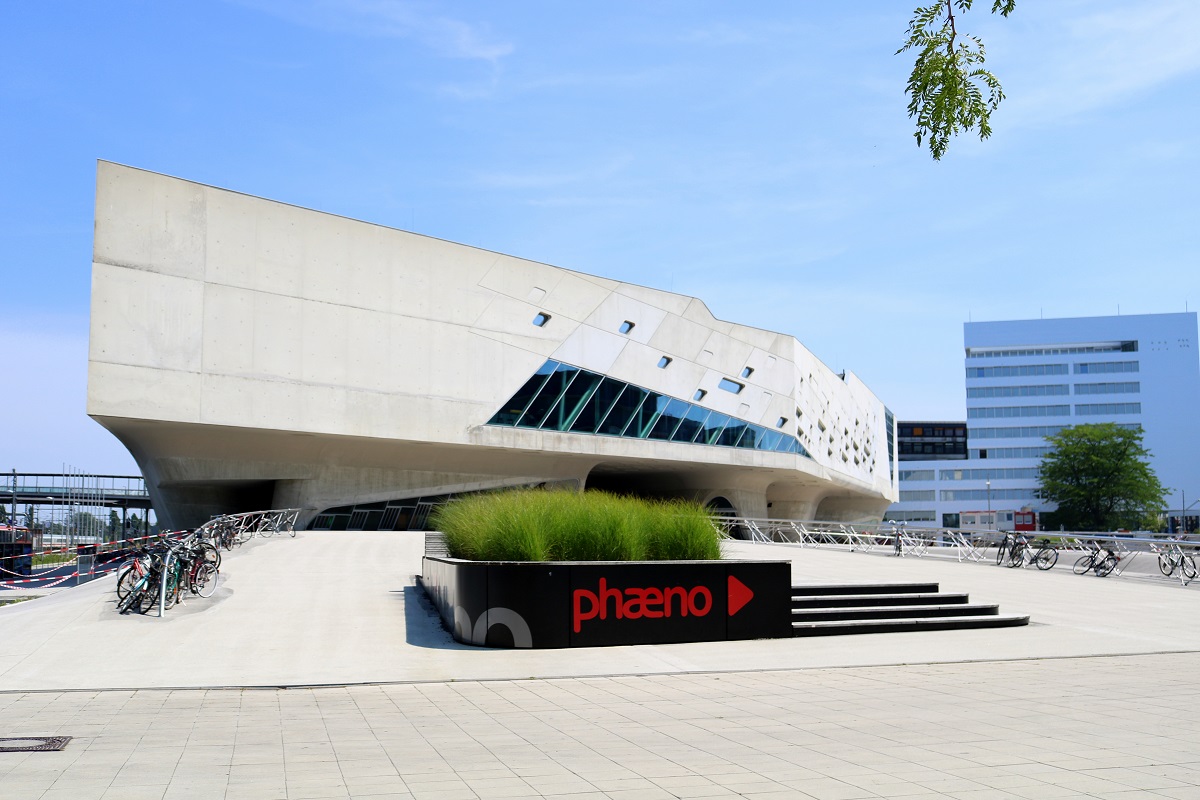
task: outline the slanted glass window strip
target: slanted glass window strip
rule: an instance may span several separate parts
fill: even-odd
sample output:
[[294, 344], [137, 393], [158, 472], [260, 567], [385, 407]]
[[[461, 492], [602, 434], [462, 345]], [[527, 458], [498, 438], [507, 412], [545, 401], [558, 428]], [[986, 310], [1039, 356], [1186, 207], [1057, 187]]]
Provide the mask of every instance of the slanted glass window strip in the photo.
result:
[[594, 434], [598, 432], [599, 425], [611, 408], [625, 387], [625, 383], [606, 377], [582, 405], [579, 413], [570, 428], [570, 432]]
[[648, 391], [632, 385], [627, 384], [607, 416], [602, 422], [597, 433], [605, 435], [621, 436], [628, 423], [649, 393]]
[[492, 417], [488, 424], [512, 426], [516, 424], [530, 401], [542, 387], [548, 377], [560, 363], [554, 361], [547, 361], [539, 369], [518, 391], [503, 408]]
[[722, 432], [732, 420], [729, 416], [719, 412], [714, 411], [706, 419], [701, 429], [693, 441], [699, 444], [718, 445]]
[[540, 427], [544, 429], [567, 431], [570, 427], [586, 402], [603, 378], [598, 374], [582, 370], [570, 384], [559, 400], [543, 422]]
[[649, 433], [648, 438], [659, 440], [670, 440], [689, 409], [690, 405], [682, 400], [670, 399], [668, 403]]
[[652, 427], [665, 408], [670, 398], [656, 393], [649, 393], [631, 419], [622, 435], [628, 438], [647, 438]]
[[746, 422], [737, 419], [731, 418], [720, 435], [716, 443], [718, 446], [737, 447], [739, 441], [749, 426]]
[[701, 407], [689, 405], [688, 409], [671, 439], [673, 441], [691, 443], [699, 432], [703, 429], [705, 420], [712, 412]]
[[577, 368], [566, 364], [559, 363], [538, 394], [529, 404], [525, 412], [516, 423], [517, 427], [538, 428], [576, 375], [581, 371]]
[[593, 372], [549, 359], [487, 424], [577, 433], [641, 438], [798, 454], [811, 457], [805, 448], [793, 436], [660, 394]]

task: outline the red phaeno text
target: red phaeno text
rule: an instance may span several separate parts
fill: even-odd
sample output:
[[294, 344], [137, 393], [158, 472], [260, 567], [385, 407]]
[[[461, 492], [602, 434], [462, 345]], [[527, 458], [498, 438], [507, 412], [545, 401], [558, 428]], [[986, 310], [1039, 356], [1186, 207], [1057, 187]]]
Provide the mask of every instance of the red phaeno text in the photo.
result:
[[671, 617], [673, 613], [683, 617], [707, 615], [712, 607], [712, 594], [706, 586], [695, 586], [689, 590], [681, 586], [658, 588], [608, 588], [606, 578], [600, 578], [597, 593], [584, 589], [576, 589], [573, 594], [573, 626], [576, 633], [580, 632], [582, 620], [607, 619], [611, 607], [613, 616], [618, 619], [630, 619]]

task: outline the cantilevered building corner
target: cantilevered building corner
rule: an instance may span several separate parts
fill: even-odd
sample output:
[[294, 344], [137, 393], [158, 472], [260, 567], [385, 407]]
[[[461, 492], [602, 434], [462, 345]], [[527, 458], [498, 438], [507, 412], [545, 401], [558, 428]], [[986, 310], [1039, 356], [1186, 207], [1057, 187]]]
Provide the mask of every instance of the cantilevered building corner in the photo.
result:
[[851, 373], [835, 374], [791, 336], [717, 320], [699, 299], [619, 282], [104, 162], [98, 167], [87, 412], [127, 445], [143, 472], [163, 524], [189, 528], [218, 513], [274, 507], [303, 507], [302, 522], [318, 528], [418, 529], [429, 506], [445, 495], [507, 486], [564, 485], [697, 500], [753, 518], [876, 520], [896, 498], [892, 419], [880, 400]]

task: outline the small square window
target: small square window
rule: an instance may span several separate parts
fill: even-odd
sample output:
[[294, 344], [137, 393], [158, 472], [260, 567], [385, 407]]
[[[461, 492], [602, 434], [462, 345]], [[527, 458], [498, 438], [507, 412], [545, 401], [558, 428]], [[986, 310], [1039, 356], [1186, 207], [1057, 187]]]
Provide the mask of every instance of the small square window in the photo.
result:
[[659, 369], [664, 369], [672, 362], [671, 358], [664, 355], [659, 360], [657, 365]]
[[752, 367], [746, 366], [741, 373], [741, 378], [749, 378], [753, 374], [754, 370]]
[[618, 329], [620, 333], [627, 334], [635, 327], [635, 323], [628, 320], [624, 320], [621, 324]]
[[787, 418], [782, 416], [778, 418], [776, 426], [778, 428], [783, 428], [787, 423]]
[[702, 400], [707, 394], [706, 390], [701, 389], [697, 389], [693, 396], [693, 400], [698, 401]]
[[744, 385], [726, 378], [721, 378], [719, 382], [719, 388], [728, 392], [738, 394], [744, 389]]
[[533, 324], [538, 327], [542, 327], [551, 319], [550, 315], [540, 311], [533, 319]]

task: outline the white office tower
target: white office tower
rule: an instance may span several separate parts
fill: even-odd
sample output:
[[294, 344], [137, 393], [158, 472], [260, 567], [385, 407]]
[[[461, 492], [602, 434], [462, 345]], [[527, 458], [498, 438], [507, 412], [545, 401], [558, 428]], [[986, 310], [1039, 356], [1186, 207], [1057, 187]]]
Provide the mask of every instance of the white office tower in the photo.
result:
[[1200, 361], [1197, 348], [1197, 315], [1193, 313], [969, 323], [964, 326], [967, 444], [967, 460], [900, 460], [900, 502], [889, 509], [887, 516], [929, 525], [1012, 528], [1013, 513], [1025, 508], [1041, 512], [1055, 508], [1037, 497], [1039, 463], [1049, 448], [1045, 438], [1076, 424], [1109, 422], [1142, 429], [1153, 469], [1168, 491], [1167, 506], [1176, 513], [1200, 498], [1200, 412]]

